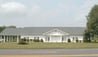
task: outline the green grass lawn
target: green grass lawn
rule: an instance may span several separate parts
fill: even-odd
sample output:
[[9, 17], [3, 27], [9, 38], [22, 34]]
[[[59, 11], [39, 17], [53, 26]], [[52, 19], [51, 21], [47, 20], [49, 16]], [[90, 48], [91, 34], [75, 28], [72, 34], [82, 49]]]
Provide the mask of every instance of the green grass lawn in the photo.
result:
[[71, 49], [84, 48], [98, 48], [98, 43], [30, 43], [26, 45], [20, 45], [16, 43], [0, 43], [0, 49]]

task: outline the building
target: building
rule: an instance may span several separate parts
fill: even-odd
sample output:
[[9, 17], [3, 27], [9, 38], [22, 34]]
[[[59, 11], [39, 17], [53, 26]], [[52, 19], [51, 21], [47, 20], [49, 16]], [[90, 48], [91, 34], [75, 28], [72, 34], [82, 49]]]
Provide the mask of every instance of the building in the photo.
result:
[[25, 38], [30, 40], [31, 41], [35, 39], [43, 40], [43, 42], [67, 42], [65, 43], [72, 42], [83, 42], [83, 33], [85, 28], [83, 27], [26, 27], [24, 28], [7, 28], [3, 31], [0, 33], [0, 41], [5, 42], [19, 42], [19, 38]]

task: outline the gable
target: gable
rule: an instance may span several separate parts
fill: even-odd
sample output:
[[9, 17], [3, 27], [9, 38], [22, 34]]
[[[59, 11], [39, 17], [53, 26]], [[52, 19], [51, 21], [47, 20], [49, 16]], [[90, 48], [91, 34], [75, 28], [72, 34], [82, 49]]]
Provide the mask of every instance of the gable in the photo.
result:
[[69, 33], [63, 31], [56, 28], [56, 29], [51, 30], [47, 32], [43, 33], [43, 35], [69, 35]]

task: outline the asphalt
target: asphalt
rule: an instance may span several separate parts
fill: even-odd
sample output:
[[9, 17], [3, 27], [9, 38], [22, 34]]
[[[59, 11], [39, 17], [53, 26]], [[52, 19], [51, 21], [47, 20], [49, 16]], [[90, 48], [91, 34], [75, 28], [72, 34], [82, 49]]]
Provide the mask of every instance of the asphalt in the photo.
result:
[[81, 54], [98, 54], [98, 49], [0, 49], [0, 55], [68, 55]]

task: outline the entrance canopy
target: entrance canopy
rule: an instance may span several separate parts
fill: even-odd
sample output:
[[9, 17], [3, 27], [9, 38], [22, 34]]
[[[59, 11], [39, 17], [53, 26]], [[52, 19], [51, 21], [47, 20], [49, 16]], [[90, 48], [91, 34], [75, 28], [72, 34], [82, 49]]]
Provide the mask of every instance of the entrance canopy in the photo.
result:
[[69, 33], [64, 32], [58, 29], [54, 29], [52, 30], [51, 30], [45, 33], [42, 34], [45, 35], [57, 36], [69, 35]]

